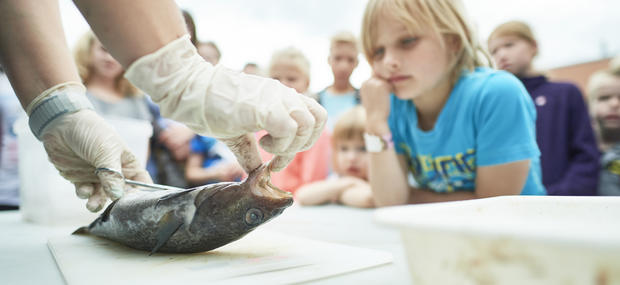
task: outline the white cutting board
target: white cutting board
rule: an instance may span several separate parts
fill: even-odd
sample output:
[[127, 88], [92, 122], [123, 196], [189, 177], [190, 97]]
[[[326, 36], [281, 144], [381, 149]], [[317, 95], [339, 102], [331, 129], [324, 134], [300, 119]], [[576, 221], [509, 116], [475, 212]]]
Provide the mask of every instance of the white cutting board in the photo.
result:
[[392, 255], [388, 252], [360, 248], [302, 238], [273, 232], [259, 228], [241, 239], [213, 251], [195, 254], [169, 254], [157, 253], [149, 257], [148, 252], [131, 249], [114, 242], [91, 236], [70, 235], [48, 240], [48, 246], [67, 284], [167, 284], [283, 284], [309, 281], [385, 264], [392, 262]]

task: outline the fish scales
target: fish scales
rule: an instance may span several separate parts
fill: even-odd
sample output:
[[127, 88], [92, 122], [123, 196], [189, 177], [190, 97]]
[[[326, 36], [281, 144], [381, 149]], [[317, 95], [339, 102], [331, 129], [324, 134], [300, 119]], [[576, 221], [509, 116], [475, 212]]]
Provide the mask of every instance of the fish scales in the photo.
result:
[[188, 189], [151, 192], [132, 190], [108, 206], [104, 212], [88, 226], [77, 229], [76, 234], [89, 234], [112, 240], [133, 248], [152, 252], [183, 253], [203, 252], [217, 248], [243, 237], [257, 227], [277, 216], [293, 202], [292, 194], [279, 189], [269, 182], [269, 173], [267, 166], [263, 165], [250, 173], [244, 182], [225, 182]]

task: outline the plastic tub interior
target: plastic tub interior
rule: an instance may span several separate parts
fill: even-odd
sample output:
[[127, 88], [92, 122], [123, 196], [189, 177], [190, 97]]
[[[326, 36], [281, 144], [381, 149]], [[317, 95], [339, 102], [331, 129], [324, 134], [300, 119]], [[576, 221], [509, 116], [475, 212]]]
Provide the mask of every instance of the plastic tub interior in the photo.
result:
[[547, 196], [505, 196], [475, 200], [419, 205], [396, 206], [378, 209], [375, 213], [375, 220], [379, 223], [395, 227], [401, 231], [413, 284], [620, 284], [620, 197], [569, 197]]

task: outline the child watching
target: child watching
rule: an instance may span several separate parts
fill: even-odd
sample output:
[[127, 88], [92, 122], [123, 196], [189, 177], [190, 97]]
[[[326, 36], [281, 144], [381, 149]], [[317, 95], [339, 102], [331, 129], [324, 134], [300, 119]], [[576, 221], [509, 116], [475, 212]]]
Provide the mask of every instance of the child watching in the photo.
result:
[[599, 134], [601, 151], [603, 152], [600, 162], [601, 170], [599, 178], [598, 191], [599, 195], [608, 195], [620, 196], [620, 63], [616, 66], [612, 65], [610, 68], [596, 73], [589, 79], [588, 90], [592, 113]]
[[[367, 5], [362, 25], [362, 41], [364, 53], [373, 70], [373, 76], [363, 84], [360, 93], [367, 116], [365, 139], [366, 149], [369, 153], [369, 178], [376, 206], [461, 200], [504, 195], [533, 194], [544, 195], [545, 191], [540, 179], [539, 151], [535, 139], [535, 108], [524, 87], [512, 74], [484, 67], [490, 60], [482, 58], [483, 51], [465, 15], [460, 1], [452, 0], [425, 1], [421, 0], [370, 0]], [[413, 176], [417, 185], [408, 185], [408, 174]]]
[[[279, 172], [275, 172], [271, 174], [271, 182], [281, 189], [294, 193], [300, 186], [314, 181], [326, 179], [328, 172], [329, 146], [329, 137], [325, 130], [316, 142], [309, 150], [297, 153], [294, 159], [286, 168]], [[288, 48], [275, 52], [272, 56], [268, 71], [270, 77], [279, 81], [285, 85], [295, 89], [298, 93], [305, 94], [308, 90], [310, 79], [309, 73], [310, 67], [309, 62], [302, 52], [294, 48]], [[266, 161], [271, 159], [273, 156], [260, 148], [262, 160]], [[267, 133], [263, 131], [256, 134], [259, 139]]]
[[363, 107], [358, 106], [344, 113], [335, 124], [332, 136], [332, 163], [335, 176], [331, 177], [326, 180], [316, 182], [305, 185], [299, 188], [296, 194], [296, 200], [302, 205], [315, 205], [327, 203], [340, 203], [346, 205], [366, 208], [374, 206], [370, 185], [368, 182], [368, 162], [363, 137], [366, 117]]
[[521, 80], [535, 103], [537, 112], [536, 131], [538, 145], [541, 151], [542, 181], [549, 195], [595, 195], [597, 186], [598, 160], [599, 155], [587, 108], [582, 94], [575, 85], [568, 83], [551, 82], [543, 75], [533, 69], [532, 62], [538, 51], [538, 45], [529, 26], [523, 22], [511, 21], [498, 26], [491, 34], [488, 40], [488, 46], [498, 68], [511, 72]]
[[328, 118], [326, 127], [330, 132], [333, 128], [334, 124], [340, 115], [360, 103], [359, 91], [350, 84], [350, 77], [354, 70], [358, 64], [358, 44], [354, 35], [349, 32], [340, 32], [331, 38], [329, 58], [328, 56], [328, 62], [331, 67], [334, 80], [333, 84], [318, 93], [318, 99], [320, 104], [327, 110]]

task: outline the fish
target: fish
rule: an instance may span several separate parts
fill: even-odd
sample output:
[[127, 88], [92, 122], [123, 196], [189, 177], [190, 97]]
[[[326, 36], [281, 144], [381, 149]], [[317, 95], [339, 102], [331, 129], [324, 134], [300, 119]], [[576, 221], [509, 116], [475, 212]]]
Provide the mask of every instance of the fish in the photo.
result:
[[109, 205], [100, 216], [89, 225], [78, 229], [73, 234], [93, 235], [114, 241], [134, 249], [149, 251], [151, 255], [157, 252], [168, 253], [195, 253], [208, 251], [218, 248], [241, 238], [259, 226], [278, 216], [293, 203], [293, 197], [291, 193], [280, 189], [271, 184], [269, 166], [264, 164], [249, 173], [248, 177], [243, 182], [222, 182], [193, 188], [150, 192], [137, 190], [129, 191]]

